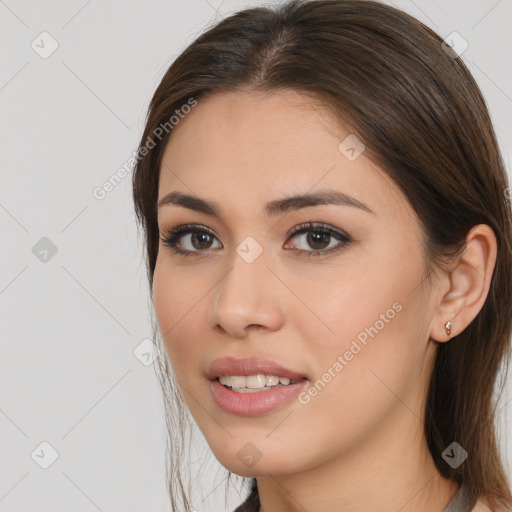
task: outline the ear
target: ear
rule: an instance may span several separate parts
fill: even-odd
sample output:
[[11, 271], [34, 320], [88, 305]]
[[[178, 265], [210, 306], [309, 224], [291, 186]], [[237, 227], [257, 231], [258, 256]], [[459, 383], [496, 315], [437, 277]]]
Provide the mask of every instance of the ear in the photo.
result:
[[[497, 252], [497, 243], [494, 231], [487, 224], [480, 224], [473, 227], [466, 236], [466, 248], [464, 252], [447, 276], [448, 289], [443, 292], [437, 311], [434, 316], [430, 334], [430, 338], [440, 342], [444, 342], [461, 333], [475, 318], [483, 306], [487, 297], [496, 260]], [[449, 321], [451, 322], [452, 332], [448, 335], [444, 325]]]

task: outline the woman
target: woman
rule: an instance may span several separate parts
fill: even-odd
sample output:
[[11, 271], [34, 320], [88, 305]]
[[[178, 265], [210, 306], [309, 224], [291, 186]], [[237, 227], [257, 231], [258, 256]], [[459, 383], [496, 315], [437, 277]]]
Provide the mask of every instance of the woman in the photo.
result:
[[509, 359], [512, 311], [511, 218], [505, 170], [486, 105], [477, 84], [457, 54], [437, 34], [404, 12], [378, 2], [359, 0], [290, 1], [280, 7], [247, 9], [224, 19], [196, 39], [171, 65], [152, 98], [133, 179], [134, 206], [144, 233], [148, 278], [159, 332], [167, 357], [159, 358], [170, 431], [170, 492], [173, 510], [191, 508], [181, 468], [188, 409], [217, 459], [231, 473], [251, 478], [250, 494], [237, 511], [494, 511], [510, 510], [512, 497], [496, 441], [493, 385]]

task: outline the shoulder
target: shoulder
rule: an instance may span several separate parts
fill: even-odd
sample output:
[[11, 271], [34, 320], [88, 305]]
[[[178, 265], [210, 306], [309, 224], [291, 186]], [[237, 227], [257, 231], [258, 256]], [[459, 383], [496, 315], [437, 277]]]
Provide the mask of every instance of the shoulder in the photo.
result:
[[482, 498], [480, 498], [475, 505], [471, 511], [472, 512], [491, 512], [491, 510], [486, 504], [485, 500]]

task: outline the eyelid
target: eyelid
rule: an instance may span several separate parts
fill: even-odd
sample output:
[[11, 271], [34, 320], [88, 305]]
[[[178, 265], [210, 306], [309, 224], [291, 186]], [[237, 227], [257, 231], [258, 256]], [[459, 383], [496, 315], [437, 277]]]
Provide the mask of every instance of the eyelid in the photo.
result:
[[307, 222], [299, 224], [295, 226], [290, 230], [286, 236], [289, 238], [299, 233], [307, 232], [308, 230], [313, 231], [321, 231], [349, 239], [353, 239], [350, 235], [342, 230], [335, 227], [329, 224], [324, 223], [320, 222], [307, 221]]

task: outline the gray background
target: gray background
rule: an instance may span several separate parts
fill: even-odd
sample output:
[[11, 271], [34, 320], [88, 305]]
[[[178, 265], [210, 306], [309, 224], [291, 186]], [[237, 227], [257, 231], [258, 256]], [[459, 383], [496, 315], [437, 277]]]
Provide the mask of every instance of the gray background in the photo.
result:
[[[101, 201], [92, 192], [125, 164], [137, 147], [149, 99], [168, 65], [205, 26], [235, 10], [264, 2], [225, 0], [148, 1], [94, 0], [50, 1], [0, 0], [0, 109], [2, 186], [0, 190], [0, 330], [0, 511], [170, 511], [166, 491], [164, 457], [165, 439], [160, 392], [153, 367], [144, 365], [138, 357], [150, 333], [147, 289], [131, 201], [130, 174]], [[488, 103], [508, 168], [512, 137], [512, 83], [510, 70], [512, 1], [403, 1], [392, 2], [418, 18], [444, 37], [457, 30], [470, 45], [462, 56], [480, 85]], [[210, 455], [200, 459], [203, 487], [196, 496], [197, 510], [225, 510], [223, 498], [225, 472]], [[502, 445], [509, 471], [512, 464], [510, 433], [512, 401], [501, 410]], [[51, 50], [52, 38], [39, 35], [46, 30], [59, 45], [55, 53], [44, 59], [30, 46], [34, 40], [39, 52]], [[51, 462], [52, 448], [40, 443], [47, 442], [59, 455], [47, 470], [40, 466]], [[235, 492], [230, 499], [229, 511], [242, 500]], [[198, 450], [207, 445], [201, 435], [196, 436]], [[509, 384], [505, 403], [512, 398]]]

